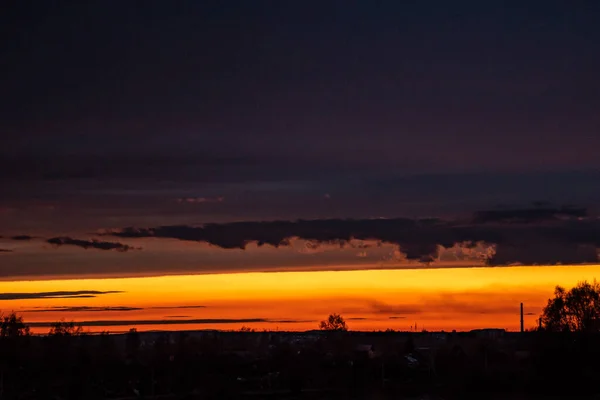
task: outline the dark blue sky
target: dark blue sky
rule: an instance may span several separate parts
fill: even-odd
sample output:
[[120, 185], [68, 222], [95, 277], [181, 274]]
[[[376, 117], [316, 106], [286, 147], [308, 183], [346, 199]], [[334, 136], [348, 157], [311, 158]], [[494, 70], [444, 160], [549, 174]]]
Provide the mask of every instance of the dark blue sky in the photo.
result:
[[[211, 1], [43, 2], [12, 1], [0, 18], [3, 41], [0, 55], [1, 119], [0, 177], [5, 188], [0, 199], [5, 227], [50, 226], [78, 214], [77, 222], [97, 218], [91, 225], [110, 226], [113, 221], [135, 223], [138, 219], [212, 221], [247, 219], [443, 215], [541, 200], [595, 207], [600, 200], [600, 112], [600, 27], [600, 3], [596, 1], [317, 1]], [[31, 207], [54, 207], [52, 216], [25, 217], [16, 211]], [[219, 198], [226, 201], [185, 204], [185, 211], [174, 199], [185, 197]]]

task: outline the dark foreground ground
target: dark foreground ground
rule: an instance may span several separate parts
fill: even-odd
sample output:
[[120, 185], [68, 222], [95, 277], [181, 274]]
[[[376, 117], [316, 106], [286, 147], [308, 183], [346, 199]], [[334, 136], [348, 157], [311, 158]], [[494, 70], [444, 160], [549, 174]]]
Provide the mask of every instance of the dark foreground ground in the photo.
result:
[[313, 332], [297, 333], [211, 332], [131, 333], [120, 335], [76, 335], [0, 337], [0, 399], [341, 399], [496, 399], [510, 400], [533, 399], [600, 399], [600, 389], [596, 383], [600, 377], [600, 335], [586, 335], [535, 333], [516, 334], [493, 330], [468, 333], [407, 333]]

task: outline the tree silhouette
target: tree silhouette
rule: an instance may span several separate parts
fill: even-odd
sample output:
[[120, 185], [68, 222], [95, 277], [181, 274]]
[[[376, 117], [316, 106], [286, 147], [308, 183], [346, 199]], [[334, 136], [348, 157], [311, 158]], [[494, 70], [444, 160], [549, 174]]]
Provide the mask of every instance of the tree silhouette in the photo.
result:
[[23, 321], [22, 317], [18, 316], [14, 312], [6, 316], [2, 316], [0, 326], [0, 337], [12, 337], [29, 336], [30, 332], [30, 328]]
[[79, 336], [83, 334], [83, 330], [81, 326], [76, 324], [73, 321], [69, 322], [62, 320], [52, 324], [48, 334], [50, 336], [66, 337], [67, 336]]
[[600, 327], [600, 284], [594, 280], [592, 283], [585, 281], [579, 283], [574, 287], [568, 291], [564, 288], [560, 286], [556, 286], [554, 293], [554, 298], [549, 300], [540, 317], [540, 327], [542, 330], [559, 332], [583, 332], [598, 331]]
[[249, 333], [255, 332], [255, 329], [249, 327], [243, 326], [240, 328], [240, 332]]
[[348, 329], [347, 325], [345, 321], [341, 315], [333, 313], [329, 315], [327, 319], [320, 322], [319, 327], [321, 330], [330, 331], [347, 331]]

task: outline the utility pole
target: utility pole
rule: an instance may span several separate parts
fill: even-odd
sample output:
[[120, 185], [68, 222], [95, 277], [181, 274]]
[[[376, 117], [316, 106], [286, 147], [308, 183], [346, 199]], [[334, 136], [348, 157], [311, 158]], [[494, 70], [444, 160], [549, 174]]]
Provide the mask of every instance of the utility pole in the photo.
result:
[[523, 333], [524, 331], [524, 312], [523, 303], [520, 303], [520, 332]]

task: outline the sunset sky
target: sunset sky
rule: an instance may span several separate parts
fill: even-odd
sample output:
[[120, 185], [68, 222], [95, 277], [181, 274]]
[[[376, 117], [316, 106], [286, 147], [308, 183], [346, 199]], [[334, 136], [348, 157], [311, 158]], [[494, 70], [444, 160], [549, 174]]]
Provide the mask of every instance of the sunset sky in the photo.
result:
[[206, 1], [83, 2], [75, 3], [14, 1], [0, 13], [0, 88], [0, 310], [21, 312], [38, 333], [47, 330], [47, 323], [63, 318], [83, 322], [92, 330], [238, 328], [244, 325], [260, 329], [311, 330], [330, 312], [343, 313], [352, 329], [426, 329], [518, 328], [518, 304], [524, 302], [530, 327], [557, 284], [568, 286], [596, 276], [600, 266], [600, 78], [600, 1], [563, 2], [331, 1]]

